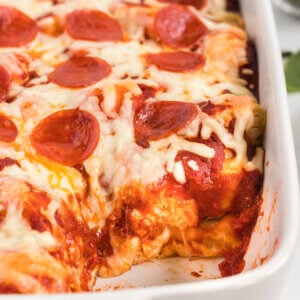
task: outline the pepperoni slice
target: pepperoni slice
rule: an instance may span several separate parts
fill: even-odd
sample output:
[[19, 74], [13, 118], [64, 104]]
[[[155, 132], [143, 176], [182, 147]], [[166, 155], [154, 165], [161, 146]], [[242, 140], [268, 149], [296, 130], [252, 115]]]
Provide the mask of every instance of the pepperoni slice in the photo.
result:
[[205, 62], [204, 56], [192, 52], [179, 51], [175, 52], [165, 52], [154, 54], [147, 54], [147, 60], [151, 63], [155, 65], [160, 69], [173, 72], [188, 72], [193, 71], [201, 67]]
[[159, 101], [157, 102], [145, 103], [141, 105], [136, 109], [134, 117], [134, 123], [135, 139], [137, 144], [145, 148], [149, 147], [149, 141], [157, 140], [168, 136], [186, 126], [191, 120], [195, 118], [198, 112], [197, 106], [194, 104], [175, 101]]
[[196, 15], [191, 12], [188, 8], [177, 4], [170, 4], [159, 11], [156, 16], [154, 22], [154, 30], [158, 39], [173, 48], [188, 47], [195, 43], [199, 38], [206, 34], [208, 30], [206, 26], [200, 21]]
[[69, 110], [62, 110], [54, 113], [42, 120], [34, 129], [30, 137], [31, 143], [39, 154], [49, 159], [68, 166], [73, 166], [81, 163], [92, 154], [98, 142], [100, 131], [98, 123], [95, 117], [88, 112], [77, 109], [71, 109]]
[[49, 79], [55, 83], [61, 86], [71, 88], [78, 88], [88, 86], [93, 84], [108, 76], [111, 71], [111, 66], [105, 61], [99, 58], [92, 57], [78, 56], [73, 56], [68, 60], [62, 63], [57, 66], [53, 73], [50, 74]]
[[16, 126], [13, 121], [12, 121], [7, 117], [3, 115], [0, 115], [0, 141], [8, 143], [10, 143], [14, 141], [18, 134], [18, 130]]
[[68, 14], [66, 19], [66, 23], [65, 27], [67, 32], [72, 38], [77, 39], [96, 41], [119, 41], [123, 39], [122, 29], [118, 22], [105, 13], [95, 10], [81, 9], [83, 10], [76, 10]]
[[3, 68], [0, 64], [0, 103], [3, 102], [5, 102], [8, 96], [10, 87], [10, 76], [8, 72], [7, 72], [5, 68]]
[[28, 43], [32, 41], [36, 36], [38, 32], [38, 27], [34, 20], [31, 19], [20, 11], [14, 8], [10, 7], [2, 6], [0, 9], [0, 47], [19, 47]]
[[193, 6], [198, 9], [201, 9], [206, 6], [207, 2], [207, 0], [159, 0], [160, 2], [169, 3], [185, 5], [188, 5]]

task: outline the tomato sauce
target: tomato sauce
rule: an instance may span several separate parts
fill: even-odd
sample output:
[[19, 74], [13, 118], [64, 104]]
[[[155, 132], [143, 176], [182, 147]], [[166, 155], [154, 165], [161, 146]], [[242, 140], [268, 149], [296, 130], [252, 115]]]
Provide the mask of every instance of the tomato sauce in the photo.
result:
[[49, 231], [47, 232], [52, 232], [52, 226], [50, 222], [44, 214], [43, 216], [42, 210], [45, 210], [48, 206], [51, 200], [46, 193], [34, 190], [30, 184], [29, 186], [30, 190], [24, 194], [22, 199], [23, 205], [23, 210], [22, 215], [27, 221], [33, 230], [36, 230], [40, 232]]
[[2, 171], [5, 167], [14, 165], [15, 164], [19, 166], [19, 165], [18, 161], [15, 160], [9, 157], [5, 157], [7, 158], [0, 159], [0, 171]]
[[[66, 242], [69, 249], [72, 244], [76, 247], [80, 254], [80, 259], [83, 266], [82, 271], [80, 274], [81, 282], [81, 286], [82, 290], [90, 290], [89, 284], [96, 280], [92, 272], [94, 271], [99, 264], [99, 258], [97, 252], [97, 244], [99, 239], [96, 231], [90, 229], [86, 223], [79, 221], [71, 211], [66, 208], [67, 207], [62, 206], [55, 214], [55, 218], [58, 225], [63, 229], [65, 237], [68, 237]], [[75, 266], [79, 263], [76, 260], [76, 255], [69, 253], [69, 259], [68, 263]]]
[[240, 10], [239, 0], [227, 0], [226, 3], [226, 10], [228, 11], [235, 12], [239, 12]]
[[0, 293], [3, 294], [21, 294], [21, 292], [14, 286], [16, 285], [1, 283], [0, 286]]
[[243, 269], [245, 264], [244, 257], [250, 241], [251, 235], [257, 220], [262, 200], [261, 191], [263, 181], [263, 177], [258, 170], [256, 170], [249, 172], [244, 172], [242, 179], [232, 205], [232, 214], [235, 216], [233, 220], [232, 225], [235, 235], [241, 240], [241, 244], [237, 249], [224, 253], [225, 260], [219, 265], [220, 271], [222, 276], [228, 276], [240, 273]]
[[[245, 80], [247, 83], [246, 87], [251, 90], [254, 95], [258, 100], [259, 96], [259, 82], [258, 67], [258, 63], [256, 49], [254, 42], [250, 39], [249, 39], [247, 43], [246, 53], [247, 57], [247, 62], [245, 65], [241, 66], [239, 72], [239, 76], [240, 78]], [[243, 70], [248, 69], [252, 70], [250, 72], [246, 72]]]

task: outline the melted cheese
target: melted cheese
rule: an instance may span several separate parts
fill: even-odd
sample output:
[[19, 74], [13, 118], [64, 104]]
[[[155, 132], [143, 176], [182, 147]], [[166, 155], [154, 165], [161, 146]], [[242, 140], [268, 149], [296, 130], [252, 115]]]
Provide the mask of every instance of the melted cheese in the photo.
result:
[[[243, 137], [243, 133], [252, 116], [249, 110], [242, 111], [237, 117], [234, 135], [230, 134], [223, 125], [213, 118], [199, 114], [189, 125], [176, 134], [164, 139], [151, 142], [149, 149], [142, 149], [135, 143], [132, 119], [132, 102], [135, 95], [142, 94], [137, 84], [141, 83], [151, 86], [164, 86], [156, 94], [156, 100], [175, 100], [197, 103], [209, 99], [217, 103], [222, 101], [222, 90], [228, 90], [238, 95], [251, 94], [247, 89], [239, 84], [234, 72], [228, 77], [227, 67], [211, 62], [209, 56], [203, 69], [190, 73], [183, 74], [164, 71], [152, 66], [146, 69], [143, 54], [161, 52], [161, 47], [152, 40], [141, 42], [136, 36], [125, 42], [106, 42], [100, 43], [89, 41], [74, 40], [65, 33], [55, 38], [39, 33], [38, 37], [31, 44], [31, 48], [24, 51], [29, 53], [30, 67], [43, 77], [31, 80], [33, 86], [21, 90], [15, 102], [8, 104], [4, 103], [0, 104], [0, 112], [12, 117], [22, 134], [16, 140], [15, 150], [21, 153], [24, 160], [21, 164], [22, 172], [26, 173], [28, 180], [39, 184], [49, 190], [57, 187], [57, 192], [61, 194], [68, 190], [73, 194], [83, 186], [80, 179], [71, 179], [76, 173], [60, 177], [56, 170], [49, 170], [49, 166], [31, 159], [27, 155], [36, 155], [28, 142], [29, 135], [38, 122], [55, 111], [79, 107], [90, 112], [98, 119], [101, 129], [100, 141], [92, 156], [86, 160], [85, 166], [90, 176], [92, 206], [96, 207], [95, 203], [102, 200], [112, 191], [116, 192], [121, 186], [133, 180], [140, 180], [145, 184], [156, 182], [168, 172], [173, 173], [179, 183], [185, 182], [182, 166], [173, 162], [178, 150], [185, 150], [210, 159], [215, 155], [212, 149], [200, 143], [188, 142], [185, 138], [195, 137], [198, 133], [200, 122], [202, 127], [201, 138], [208, 139], [214, 132], [226, 147], [235, 151], [236, 155], [225, 167], [229, 171], [239, 169], [247, 162], [246, 151], [246, 143]], [[103, 58], [113, 67], [110, 76], [91, 86], [79, 90], [64, 88], [52, 83], [47, 83], [47, 74], [51, 73], [57, 64], [67, 59], [71, 54], [81, 50], [88, 51], [88, 55]], [[99, 9], [109, 14], [118, 16], [121, 23], [126, 21], [119, 15], [120, 11], [135, 10], [117, 1], [83, 1], [64, 1], [52, 7], [50, 1], [14, 1], [14, 5], [33, 18], [41, 17], [50, 11], [62, 20], [68, 12], [82, 7]], [[209, 44], [214, 35], [223, 34], [225, 39], [227, 32], [243, 40], [246, 34], [241, 30], [230, 26], [226, 23], [214, 22], [205, 16], [213, 6], [217, 12], [224, 9], [223, 2], [219, 0], [210, 2], [211, 7], [199, 12], [191, 8], [206, 24], [212, 31], [204, 45]], [[10, 57], [12, 71], [17, 72], [17, 58], [10, 53], [10, 49], [1, 48], [0, 58]], [[245, 44], [239, 44], [237, 39], [233, 44], [239, 51], [235, 64], [243, 64], [245, 60]], [[119, 113], [114, 110], [120, 100], [115, 84], [122, 84], [129, 91], [125, 94]], [[100, 110], [97, 98], [89, 96], [95, 88], [102, 90], [104, 97]], [[98, 181], [100, 177], [109, 184], [108, 191], [102, 191]], [[149, 5], [155, 10], [166, 5], [160, 2], [150, 1]], [[101, 206], [105, 215], [109, 214], [110, 208], [104, 201]], [[213, 54], [222, 50], [222, 45], [217, 44], [220, 49], [215, 49]], [[254, 160], [253, 164], [259, 167], [259, 162]], [[22, 48], [17, 48], [16, 52], [23, 52]], [[127, 77], [127, 83], [120, 78]], [[142, 8], [138, 7], [136, 11], [140, 12]], [[130, 24], [139, 24], [139, 22], [130, 22]], [[138, 18], [138, 12], [133, 16]], [[222, 83], [216, 83], [216, 78]]]
[[[183, 134], [183, 138], [172, 137], [159, 141], [151, 142], [150, 149], [141, 149], [135, 144], [132, 124], [131, 105], [132, 97], [140, 92], [136, 83], [165, 86], [156, 95], [157, 100], [176, 100], [197, 103], [204, 100], [211, 99], [216, 102], [222, 101], [221, 94], [223, 90], [228, 90], [238, 95], [251, 93], [237, 81], [235, 71], [230, 72], [232, 77], [228, 77], [228, 64], [222, 65], [221, 61], [217, 64], [211, 61], [209, 56], [203, 69], [187, 74], [169, 72], [160, 70], [153, 66], [145, 69], [144, 54], [162, 51], [161, 46], [150, 39], [141, 43], [137, 36], [125, 42], [107, 42], [99, 43], [88, 41], [74, 40], [65, 33], [55, 38], [39, 33], [38, 37], [31, 44], [31, 48], [25, 47], [25, 52], [31, 54], [30, 67], [43, 77], [31, 80], [33, 86], [19, 91], [17, 100], [12, 104], [1, 103], [0, 111], [12, 117], [23, 134], [16, 139], [17, 144], [30, 146], [26, 141], [32, 130], [41, 119], [58, 110], [80, 107], [88, 110], [96, 116], [101, 124], [101, 134], [100, 143], [90, 161], [101, 160], [94, 172], [90, 166], [89, 168], [95, 178], [103, 174], [114, 190], [131, 180], [141, 179], [145, 184], [156, 181], [165, 174], [165, 164], [168, 172], [174, 172], [174, 158], [177, 150], [184, 149], [205, 157], [211, 158], [213, 154], [212, 150], [198, 143], [187, 142], [184, 137], [195, 137], [200, 121], [202, 125], [201, 135], [205, 140], [213, 133], [217, 134], [225, 146], [235, 151], [234, 164], [241, 165], [247, 161], [243, 133], [252, 116], [250, 111], [240, 113], [237, 119], [234, 135], [229, 134], [222, 125], [212, 118], [198, 118], [178, 134]], [[51, 73], [57, 64], [67, 59], [71, 54], [84, 49], [89, 55], [103, 58], [113, 67], [110, 76], [92, 86], [78, 90], [67, 89], [45, 81], [47, 74]], [[84, 7], [99, 9], [113, 16], [119, 16], [122, 24], [121, 11], [130, 10], [135, 11], [134, 7], [130, 8], [116, 0], [94, 1], [63, 1], [55, 6], [51, 6], [51, 1], [16, 0], [13, 5], [35, 19], [51, 12], [62, 20], [68, 12]], [[206, 24], [213, 33], [203, 40], [205, 46], [216, 40], [213, 35], [221, 35], [225, 38], [235, 36], [236, 40], [230, 40], [238, 53], [234, 65], [243, 64], [245, 60], [245, 32], [226, 23], [215, 22], [207, 17], [207, 13], [214, 8], [215, 12], [224, 10], [224, 1], [210, 1], [209, 7], [199, 12], [191, 8]], [[128, 101], [124, 101], [119, 118], [114, 108], [117, 104], [118, 94], [114, 86], [124, 76], [132, 79], [127, 81], [132, 83], [128, 90]], [[102, 105], [103, 113], [94, 105], [92, 109], [87, 108], [90, 102], [88, 96], [95, 87], [103, 90], [104, 98]], [[20, 73], [16, 59], [9, 48], [1, 48], [0, 55], [10, 66], [11, 72]], [[47, 172], [34, 163], [24, 165], [25, 171], [31, 174], [30, 180], [36, 176], [46, 184], [50, 176], [37, 176]], [[224, 43], [219, 43], [212, 53], [208, 51], [204, 55], [214, 55], [222, 50]], [[149, 5], [155, 10], [165, 6], [161, 2], [149, 1]], [[62, 180], [61, 188], [74, 190], [67, 180]], [[94, 189], [98, 190], [96, 180], [92, 179]], [[23, 48], [18, 48], [13, 51], [22, 52]], [[139, 13], [143, 8], [136, 6]], [[166, 150], [168, 144], [172, 145], [170, 149]], [[130, 24], [139, 24], [139, 22], [130, 22]], [[138, 0], [130, 2], [138, 4]], [[88, 159], [85, 166], [89, 166]], [[138, 12], [133, 16], [138, 17]], [[216, 83], [216, 79], [222, 82]], [[182, 175], [179, 181], [183, 181]]]
[[[55, 14], [61, 14], [63, 15], [76, 9], [80, 9], [84, 7], [86, 8], [95, 9], [101, 10], [105, 12], [109, 12], [112, 5], [118, 1], [114, 0], [101, 0], [101, 3], [97, 0], [70, 0], [58, 1], [59, 4], [53, 5], [53, 1], [49, 0], [14, 0], [11, 5], [17, 8], [22, 11], [29, 16], [34, 19], [45, 15], [52, 11]], [[7, 0], [0, 0], [0, 5], [8, 5]]]
[[[26, 249], [34, 249], [45, 248], [49, 250], [53, 249], [57, 244], [50, 232], [40, 232], [30, 229], [29, 224], [23, 219], [22, 212], [22, 202], [20, 198], [22, 194], [22, 188], [26, 189], [25, 185], [15, 177], [10, 177], [15, 179], [13, 181], [8, 177], [1, 175], [0, 180], [0, 186], [1, 190], [0, 195], [0, 202], [6, 204], [7, 208], [4, 220], [0, 224], [0, 252], [7, 251], [18, 251]], [[14, 183], [14, 189], [10, 186]]]
[[174, 167], [173, 174], [176, 181], [182, 184], [184, 184], [186, 183], [186, 179], [185, 172], [183, 167], [182, 162], [178, 161], [180, 162], [175, 162]]
[[19, 211], [17, 211], [15, 206], [11, 203], [8, 207], [7, 214], [4, 222], [1, 223], [0, 228], [0, 252], [5, 251], [18, 251], [26, 249], [34, 249], [45, 248], [49, 250], [53, 249], [57, 244], [51, 233], [46, 231], [41, 233], [30, 229], [28, 224], [25, 223]]

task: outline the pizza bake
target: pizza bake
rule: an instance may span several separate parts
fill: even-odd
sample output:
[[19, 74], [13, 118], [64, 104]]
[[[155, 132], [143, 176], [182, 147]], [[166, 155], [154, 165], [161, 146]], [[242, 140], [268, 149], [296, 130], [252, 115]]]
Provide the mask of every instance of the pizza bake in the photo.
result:
[[0, 293], [49, 293], [87, 291], [92, 290], [97, 277], [113, 277], [128, 271], [136, 264], [172, 256], [214, 258], [223, 257], [223, 262], [219, 266], [221, 277], [236, 274], [244, 269], [244, 257], [260, 208], [264, 153], [262, 142], [265, 124], [265, 112], [258, 101], [258, 77], [255, 47], [245, 30], [237, 1], [212, 0], [0, 0], [0, 270]]

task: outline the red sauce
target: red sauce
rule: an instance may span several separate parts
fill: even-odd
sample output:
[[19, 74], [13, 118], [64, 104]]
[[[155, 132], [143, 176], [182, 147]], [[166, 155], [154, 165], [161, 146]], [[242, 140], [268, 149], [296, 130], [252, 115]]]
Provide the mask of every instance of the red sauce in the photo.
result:
[[28, 222], [33, 230], [36, 230], [40, 232], [49, 231], [51, 231], [51, 224], [47, 218], [42, 215], [40, 211], [35, 211], [35, 209], [26, 209], [24, 208], [22, 215]]
[[64, 255], [62, 250], [58, 250], [56, 251], [52, 251], [48, 253], [53, 256], [55, 258], [59, 260], [63, 260], [64, 259]]
[[236, 249], [223, 254], [223, 255], [225, 259], [222, 263], [219, 264], [219, 269], [221, 273], [222, 277], [225, 277], [241, 273], [243, 271], [245, 264], [244, 258], [243, 258], [245, 253], [247, 249], [248, 243], [243, 243], [242, 246]]
[[0, 201], [0, 225], [3, 222], [6, 217], [7, 212], [7, 208], [8, 204], [9, 203], [5, 202]]
[[190, 273], [191, 275], [197, 278], [201, 278], [199, 277], [203, 276], [199, 273], [194, 271]]
[[197, 9], [201, 9], [206, 6], [207, 2], [207, 0], [158, 0], [161, 2], [169, 3], [173, 3], [183, 5], [188, 5], [193, 6]]
[[[247, 82], [246, 87], [251, 90], [255, 97], [259, 99], [259, 92], [258, 94], [259, 86], [258, 63], [257, 58], [256, 49], [255, 45], [253, 41], [249, 39], [248, 41], [246, 51], [247, 49], [247, 63], [244, 65], [240, 67], [239, 73], [239, 77]], [[251, 69], [253, 73], [245, 73], [244, 74], [243, 69]]]
[[12, 284], [10, 284], [0, 283], [0, 293], [3, 294], [18, 294], [22, 293], [17, 289], [17, 287]]
[[32, 277], [34, 277], [40, 282], [42, 286], [43, 286], [49, 291], [55, 290], [56, 283], [55, 279], [50, 277], [46, 275], [43, 275], [39, 274], [34, 276]]
[[142, 91], [143, 98], [146, 100], [146, 99], [150, 98], [154, 98], [157, 91], [157, 89], [153, 87], [145, 85], [146, 84], [140, 84], [138, 85], [139, 87]]
[[256, 153], [256, 147], [249, 145], [247, 145], [247, 158], [250, 162], [252, 160]]
[[[164, 191], [166, 197], [177, 197], [182, 200], [194, 198], [197, 201], [199, 213], [199, 221], [207, 217], [221, 216], [225, 213], [233, 215], [231, 223], [235, 237], [240, 241], [239, 247], [229, 249], [222, 253], [225, 259], [219, 266], [222, 276], [227, 276], [240, 273], [243, 269], [245, 265], [244, 257], [249, 243], [252, 231], [256, 223], [261, 203], [261, 198], [260, 191], [262, 183], [262, 176], [258, 170], [250, 172], [243, 171], [239, 174], [225, 176], [220, 173], [224, 159], [224, 148], [219, 140], [215, 136], [206, 143], [216, 150], [216, 156], [212, 160], [196, 157], [191, 153], [185, 151], [181, 151], [176, 159], [184, 161], [185, 156], [191, 157], [198, 162], [199, 169], [204, 168], [199, 174], [186, 172], [187, 184], [179, 184], [171, 174], [166, 175], [156, 188], [160, 191]], [[146, 198], [140, 186], [123, 189], [116, 197], [119, 204], [116, 209], [108, 219], [106, 226], [101, 232], [97, 245], [98, 255], [102, 265], [106, 265], [106, 258], [113, 255], [113, 249], [111, 245], [111, 238], [110, 234], [113, 233], [114, 239], [121, 243], [130, 237], [136, 236], [142, 241], [155, 239], [164, 229], [166, 225], [162, 222], [157, 221], [152, 224], [145, 226], [143, 222], [137, 223], [132, 221], [132, 214], [133, 210], [140, 212], [142, 216], [146, 218], [147, 213], [153, 215], [151, 209], [152, 197], [155, 197], [155, 189], [148, 189]], [[198, 278], [202, 275], [196, 271], [190, 274]]]
[[30, 191], [23, 194], [22, 198], [23, 206], [23, 210], [22, 215], [27, 221], [33, 230], [36, 230], [40, 232], [48, 231], [51, 232], [52, 230], [52, 226], [50, 222], [45, 215], [41, 211], [46, 209], [51, 200], [47, 194], [43, 192], [37, 191], [30, 186]]
[[97, 252], [99, 256], [100, 260], [101, 263], [105, 263], [104, 258], [109, 256], [113, 255], [113, 249], [111, 245], [110, 236], [108, 228], [107, 227], [103, 229], [102, 229], [100, 234], [99, 235], [99, 239], [97, 245]]
[[168, 174], [163, 177], [163, 179], [158, 183], [158, 187], [156, 187], [160, 190], [164, 190], [166, 194], [166, 197], [179, 197], [182, 199], [186, 199], [186, 200], [190, 199], [190, 196], [185, 186], [181, 184], [176, 181], [172, 174]]
[[[87, 224], [78, 220], [73, 213], [64, 206], [60, 206], [62, 207], [55, 212], [55, 217], [57, 224], [64, 230], [64, 235], [67, 239], [65, 247], [72, 245], [77, 248], [80, 253], [80, 264], [83, 266], [82, 271], [80, 274], [80, 282], [82, 290], [90, 290], [89, 283], [96, 280], [93, 272], [99, 264], [99, 259], [97, 253], [97, 244], [99, 239], [97, 233], [89, 228]], [[77, 266], [79, 262], [74, 254], [69, 253], [69, 259], [68, 264], [72, 265]]]
[[[218, 217], [230, 211], [233, 198], [234, 192], [241, 178], [240, 174], [221, 175], [221, 171], [225, 157], [224, 150], [224, 146], [218, 138], [214, 134], [210, 139], [206, 141], [202, 141], [208, 146], [213, 148], [215, 151], [215, 157], [211, 159], [204, 158], [187, 151], [179, 151], [176, 157], [176, 161], [181, 161], [185, 171], [187, 183], [183, 185], [184, 189], [188, 193], [189, 197], [194, 199], [197, 201], [198, 209], [198, 213], [200, 220], [207, 217]], [[191, 161], [198, 167], [194, 170], [189, 164]]]
[[10, 166], [15, 164], [19, 166], [19, 163], [15, 160], [11, 158], [7, 157], [6, 158], [0, 159], [0, 171], [2, 171], [5, 167]]
[[[142, 188], [138, 185], [123, 187], [116, 197], [117, 201], [119, 204], [107, 220], [106, 226], [101, 231], [99, 238], [97, 249], [101, 264], [106, 264], [106, 258], [113, 255], [113, 249], [111, 245], [111, 234], [115, 242], [121, 243], [131, 237], [138, 237], [142, 242], [153, 241], [163, 232], [165, 225], [162, 221], [155, 217], [155, 213], [151, 211], [151, 202], [150, 197], [155, 198], [155, 190], [148, 189], [146, 194], [142, 192]], [[148, 214], [157, 219], [152, 222], [148, 220], [144, 222], [146, 217]], [[134, 210], [138, 215], [142, 215], [142, 218], [134, 218], [132, 214]]]
[[240, 11], [240, 7], [239, 2], [238, 0], [226, 0], [226, 10], [229, 11], [234, 12], [238, 12]]
[[146, 198], [142, 197], [139, 187], [128, 187], [127, 189], [125, 188], [119, 193], [118, 197], [120, 201], [120, 205], [113, 214], [110, 219], [114, 234], [124, 239], [130, 236], [136, 235], [130, 216], [133, 210], [139, 210], [143, 215], [146, 214], [149, 209], [149, 204]]
[[[166, 178], [168, 188], [174, 193], [179, 193], [181, 198], [192, 198], [197, 200], [199, 221], [208, 217], [213, 218], [227, 214], [233, 215], [232, 227], [236, 238], [241, 242], [239, 247], [230, 249], [223, 253], [225, 260], [219, 265], [222, 276], [227, 276], [237, 274], [243, 270], [245, 263], [244, 258], [259, 212], [262, 199], [260, 193], [263, 181], [263, 176], [258, 169], [250, 172], [242, 171], [238, 174], [222, 175], [221, 173], [224, 157], [224, 147], [221, 142], [215, 135], [209, 141], [200, 141], [215, 149], [216, 154], [213, 159], [207, 159], [186, 151], [179, 151], [176, 160], [182, 162], [186, 175], [187, 183], [183, 185], [177, 183], [170, 173]], [[191, 159], [197, 168], [192, 169], [188, 164]]]
[[9, 74], [5, 68], [1, 66], [0, 67], [0, 103], [2, 102], [6, 102], [9, 96], [10, 85], [11, 83], [11, 78]]
[[227, 252], [223, 254], [225, 260], [219, 264], [219, 268], [222, 276], [224, 277], [233, 275], [238, 274], [243, 271], [245, 265], [244, 256], [247, 250], [250, 240], [252, 232], [257, 220], [258, 215], [261, 202], [261, 197], [260, 200], [255, 206], [244, 211], [237, 220], [235, 220], [233, 225], [236, 234], [241, 240], [241, 246], [236, 249]]
[[35, 71], [29, 71], [27, 75], [26, 73], [26, 77], [29, 77], [24, 81], [23, 86], [26, 87], [30, 87], [34, 85], [29, 82], [34, 79], [39, 77], [38, 73]]
[[89, 183], [89, 175], [85, 168], [83, 164], [77, 164], [79, 165], [75, 165], [74, 168], [81, 174], [85, 184], [85, 188], [83, 193], [83, 197], [86, 198], [88, 195], [90, 190]]
[[233, 203], [233, 212], [234, 216], [232, 225], [235, 235], [241, 240], [241, 245], [236, 249], [234, 249], [223, 254], [225, 259], [219, 266], [220, 271], [222, 276], [228, 276], [240, 273], [243, 269], [245, 264], [244, 257], [250, 241], [251, 235], [257, 220], [262, 200], [261, 193], [260, 191], [262, 186], [262, 176], [258, 170], [250, 172], [245, 172], [237, 193]]
[[233, 201], [232, 210], [235, 214], [239, 214], [244, 211], [256, 205], [256, 204], [259, 199], [257, 199], [257, 195], [259, 192], [262, 186], [263, 179], [263, 175], [258, 171], [260, 170], [253, 170], [255, 171], [248, 172], [244, 171], [242, 179], [237, 190]]
[[97, 97], [99, 101], [98, 105], [99, 104], [100, 105], [104, 100], [104, 98], [102, 90], [98, 88], [96, 88], [92, 91], [92, 95]]
[[236, 118], [233, 118], [229, 123], [228, 129], [231, 134], [234, 134], [235, 125], [236, 121]]
[[210, 101], [206, 101], [208, 102], [203, 102], [199, 103], [199, 106], [203, 112], [211, 116], [221, 112], [227, 109], [232, 107], [229, 105], [219, 104], [215, 104]]

